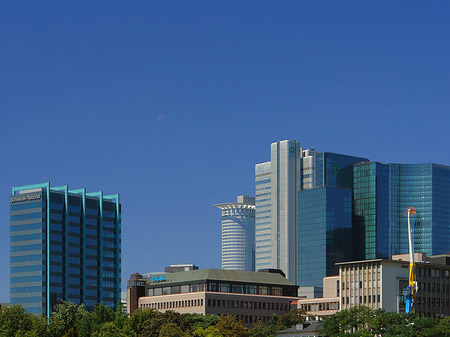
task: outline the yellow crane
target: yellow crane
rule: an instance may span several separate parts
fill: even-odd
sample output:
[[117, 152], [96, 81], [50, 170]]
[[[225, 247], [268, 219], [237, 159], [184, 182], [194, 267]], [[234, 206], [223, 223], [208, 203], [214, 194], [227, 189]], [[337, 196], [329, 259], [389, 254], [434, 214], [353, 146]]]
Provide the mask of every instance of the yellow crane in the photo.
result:
[[405, 216], [407, 216], [408, 226], [408, 234], [410, 262], [409, 271], [409, 284], [407, 289], [406, 302], [406, 313], [414, 312], [414, 307], [416, 296], [417, 290], [418, 290], [416, 278], [416, 274], [414, 256], [414, 245], [412, 235], [412, 231], [410, 221], [410, 217], [416, 215], [416, 211], [415, 211], [414, 207], [407, 207], [405, 210]]

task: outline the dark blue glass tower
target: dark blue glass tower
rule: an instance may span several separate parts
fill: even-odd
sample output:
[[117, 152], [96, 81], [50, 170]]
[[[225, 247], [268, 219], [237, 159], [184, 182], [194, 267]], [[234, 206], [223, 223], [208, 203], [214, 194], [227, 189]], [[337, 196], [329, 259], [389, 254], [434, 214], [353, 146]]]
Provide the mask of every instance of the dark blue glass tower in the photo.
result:
[[326, 152], [321, 153], [314, 153], [314, 177], [313, 188], [306, 188], [298, 192], [298, 236], [297, 281], [299, 286], [311, 286], [322, 287], [322, 279], [326, 276], [335, 275], [338, 271], [334, 263], [352, 260], [354, 255], [354, 236], [352, 224], [352, 199], [353, 177], [353, 165], [362, 162], [367, 162], [369, 159]]
[[97, 303], [102, 302], [113, 309], [120, 299], [121, 261], [121, 207], [118, 194], [104, 197], [103, 192], [87, 193], [85, 189], [69, 190], [68, 186], [50, 187], [50, 182], [27, 186], [13, 187], [10, 199], [11, 243], [11, 304], [20, 304], [29, 312], [50, 316], [53, 307], [63, 300], [83, 304], [91, 311]]
[[339, 269], [335, 267], [335, 262], [351, 261], [353, 256], [352, 213], [352, 190], [333, 187], [323, 187], [299, 191], [298, 220], [298, 257], [298, 285], [303, 286], [311, 286], [322, 287], [322, 281], [323, 277], [337, 274]]

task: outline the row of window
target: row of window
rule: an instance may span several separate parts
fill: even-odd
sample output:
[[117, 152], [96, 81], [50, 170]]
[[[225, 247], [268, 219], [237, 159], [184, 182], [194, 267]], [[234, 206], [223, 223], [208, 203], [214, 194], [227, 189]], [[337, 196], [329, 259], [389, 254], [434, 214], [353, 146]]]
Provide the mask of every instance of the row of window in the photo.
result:
[[10, 252], [20, 252], [27, 251], [40, 250], [44, 250], [45, 248], [45, 244], [34, 244], [30, 245], [14, 246], [12, 246], [10, 248]]
[[10, 211], [15, 211], [27, 209], [38, 208], [42, 208], [45, 206], [45, 202], [41, 201], [35, 201], [37, 202], [22, 203], [12, 204], [10, 207]]
[[33, 240], [42, 240], [44, 235], [43, 233], [36, 233], [34, 234], [28, 234], [15, 236], [11, 236], [10, 238], [10, 242], [15, 242]]
[[36, 303], [42, 303], [43, 299], [42, 296], [39, 296], [35, 297], [25, 297], [15, 298], [11, 298], [11, 304], [17, 304]]
[[[379, 293], [378, 295], [371, 295], [359, 296], [359, 303], [354, 303], [355, 298], [357, 301], [358, 297], [350, 297], [352, 298], [346, 297], [342, 297], [342, 304], [347, 304], [347, 305], [351, 304], [351, 305], [357, 304], [362, 305], [373, 303], [379, 303], [381, 302], [380, 297]], [[351, 303], [350, 302], [351, 299]]]
[[243, 309], [267, 310], [274, 311], [289, 311], [289, 304], [285, 303], [266, 302], [252, 301], [241, 301], [213, 299], [208, 299], [208, 307], [228, 308]]
[[43, 265], [41, 264], [37, 265], [24, 266], [14, 267], [10, 267], [10, 272], [12, 273], [31, 272], [38, 271], [42, 271], [43, 269]]
[[41, 222], [37, 222], [39, 223], [34, 223], [18, 225], [13, 225], [9, 228], [11, 232], [28, 230], [39, 229], [43, 229], [45, 226], [46, 225]]
[[24, 293], [40, 292], [44, 292], [45, 290], [45, 286], [33, 286], [29, 287], [19, 287], [11, 288], [10, 291], [11, 294]]
[[45, 218], [46, 214], [45, 212], [35, 212], [33, 213], [23, 214], [11, 215], [10, 217], [10, 221], [28, 220], [31, 219], [41, 218]]
[[327, 302], [323, 303], [305, 304], [301, 304], [301, 309], [308, 312], [313, 311], [324, 311], [335, 310], [339, 310], [339, 302]]
[[23, 283], [36, 282], [40, 282], [45, 281], [45, 276], [40, 275], [37, 275], [33, 276], [10, 277], [10, 282], [13, 283]]
[[266, 295], [281, 296], [286, 295], [291, 296], [295, 296], [295, 289], [285, 289], [286, 294], [283, 294], [283, 287], [274, 286], [235, 284], [212, 282], [208, 282], [207, 285], [204, 283], [198, 283], [186, 285], [151, 288], [149, 290], [149, 296], [196, 292], [204, 291], [219, 292], [230, 293], [253, 294]]
[[141, 304], [141, 308], [145, 309], [149, 308], [157, 310], [173, 309], [178, 308], [183, 308], [202, 307], [203, 305], [203, 299], [195, 299], [193, 300], [187, 300], [177, 301], [165, 302], [155, 303], [145, 304]]
[[37, 261], [41, 261], [44, 259], [44, 255], [38, 254], [34, 255], [30, 255], [18, 256], [11, 257], [10, 261], [11, 263], [22, 262]]

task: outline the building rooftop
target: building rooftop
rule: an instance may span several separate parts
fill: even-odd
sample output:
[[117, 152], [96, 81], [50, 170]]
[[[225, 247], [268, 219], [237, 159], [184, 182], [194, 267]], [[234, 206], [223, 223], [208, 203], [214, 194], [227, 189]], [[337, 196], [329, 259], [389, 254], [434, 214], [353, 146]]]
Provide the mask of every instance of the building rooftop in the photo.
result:
[[149, 281], [148, 284], [151, 285], [181, 283], [210, 280], [221, 281], [228, 281], [261, 284], [271, 284], [295, 286], [293, 283], [278, 273], [264, 272], [253, 272], [216, 269], [201, 269], [199, 270], [185, 271], [176, 273], [164, 274], [165, 279], [154, 282]]

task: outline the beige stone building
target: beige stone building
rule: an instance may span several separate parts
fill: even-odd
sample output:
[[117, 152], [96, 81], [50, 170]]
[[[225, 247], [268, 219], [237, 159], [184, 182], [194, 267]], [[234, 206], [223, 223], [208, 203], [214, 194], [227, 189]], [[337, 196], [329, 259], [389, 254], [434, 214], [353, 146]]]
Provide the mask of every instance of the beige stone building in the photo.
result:
[[[304, 310], [310, 315], [325, 317], [330, 315], [337, 311], [361, 305], [374, 309], [383, 309], [390, 312], [405, 312], [405, 290], [408, 285], [409, 271], [409, 254], [393, 256], [393, 260], [378, 259], [337, 263], [339, 267], [339, 276], [325, 277], [323, 281], [323, 298], [302, 299], [298, 300], [298, 307]], [[415, 253], [416, 269], [418, 288], [415, 306], [415, 312], [421, 317], [434, 317], [438, 318], [450, 315], [450, 255], [427, 256], [422, 253]]]
[[323, 278], [323, 298], [311, 298], [299, 299], [298, 304], [298, 308], [305, 311], [308, 315], [321, 317], [325, 317], [329, 316], [333, 314], [339, 310], [339, 288], [339, 276], [331, 276]]
[[197, 270], [163, 275], [155, 277], [147, 283], [147, 296], [139, 298], [139, 308], [151, 308], [162, 312], [172, 310], [181, 313], [216, 314], [229, 314], [236, 315], [245, 325], [249, 326], [258, 321], [267, 322], [273, 314], [282, 315], [297, 307], [297, 287], [285, 278], [281, 272], [272, 270], [256, 272], [236, 271], [212, 269]]

